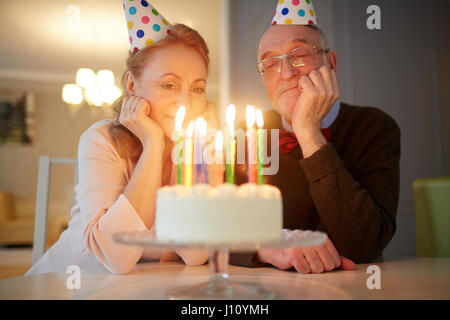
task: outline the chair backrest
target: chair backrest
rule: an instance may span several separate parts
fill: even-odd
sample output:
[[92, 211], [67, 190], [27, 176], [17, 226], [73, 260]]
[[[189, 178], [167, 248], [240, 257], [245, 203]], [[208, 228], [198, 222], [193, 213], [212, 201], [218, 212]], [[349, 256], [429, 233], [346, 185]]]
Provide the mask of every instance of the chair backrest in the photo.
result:
[[445, 257], [450, 258], [450, 177], [439, 177], [437, 178], [427, 178], [414, 181], [413, 184], [416, 214], [416, 247], [418, 256], [439, 257]]
[[49, 190], [51, 166], [55, 164], [74, 165], [74, 184], [78, 184], [78, 164], [77, 159], [71, 158], [53, 158], [49, 156], [40, 156], [39, 161], [38, 181], [37, 186], [34, 234], [32, 258], [32, 264], [34, 265], [40, 258], [45, 253], [46, 246], [48, 211]]

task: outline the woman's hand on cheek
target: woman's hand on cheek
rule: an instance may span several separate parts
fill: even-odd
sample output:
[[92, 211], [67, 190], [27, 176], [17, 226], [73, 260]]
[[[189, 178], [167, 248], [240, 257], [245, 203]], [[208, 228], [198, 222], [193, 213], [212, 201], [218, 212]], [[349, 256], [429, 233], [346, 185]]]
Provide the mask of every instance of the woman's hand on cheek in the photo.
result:
[[133, 133], [141, 142], [144, 148], [149, 145], [153, 145], [156, 143], [160, 143], [164, 144], [164, 134], [162, 129], [154, 120], [150, 118], [151, 110], [151, 105], [146, 99], [137, 96], [123, 97], [121, 112], [119, 119], [119, 122]]

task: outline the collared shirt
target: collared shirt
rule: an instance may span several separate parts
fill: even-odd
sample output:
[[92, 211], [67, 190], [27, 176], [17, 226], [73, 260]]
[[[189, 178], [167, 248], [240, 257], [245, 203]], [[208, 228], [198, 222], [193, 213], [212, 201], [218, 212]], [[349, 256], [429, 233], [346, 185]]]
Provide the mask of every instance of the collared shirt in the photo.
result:
[[[339, 113], [340, 107], [340, 100], [337, 100], [334, 104], [332, 108], [322, 121], [321, 128], [327, 128], [331, 126], [331, 125], [337, 117]], [[294, 132], [293, 128], [292, 127], [282, 115], [282, 125], [285, 130], [289, 132]]]

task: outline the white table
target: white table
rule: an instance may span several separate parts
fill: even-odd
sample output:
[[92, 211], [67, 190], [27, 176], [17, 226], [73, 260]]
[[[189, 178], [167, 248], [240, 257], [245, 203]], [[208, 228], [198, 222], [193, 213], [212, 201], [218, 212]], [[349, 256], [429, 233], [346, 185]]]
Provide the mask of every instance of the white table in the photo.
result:
[[[370, 264], [356, 264], [356, 270], [350, 271], [338, 270], [321, 274], [310, 274], [304, 275], [289, 271], [284, 271], [273, 268], [246, 268], [229, 266], [230, 279], [253, 282], [276, 293], [278, 299], [450, 299], [450, 259], [402, 257], [375, 264], [381, 268], [381, 290], [367, 288], [368, 277], [367, 268]], [[168, 289], [183, 285], [200, 283], [209, 280], [209, 270], [207, 265], [194, 267], [188, 267], [179, 262], [152, 263], [139, 263], [131, 274], [127, 275], [81, 274], [81, 290], [69, 290], [66, 286], [66, 281], [70, 274], [54, 273], [0, 280], [0, 299], [166, 299], [165, 293]]]

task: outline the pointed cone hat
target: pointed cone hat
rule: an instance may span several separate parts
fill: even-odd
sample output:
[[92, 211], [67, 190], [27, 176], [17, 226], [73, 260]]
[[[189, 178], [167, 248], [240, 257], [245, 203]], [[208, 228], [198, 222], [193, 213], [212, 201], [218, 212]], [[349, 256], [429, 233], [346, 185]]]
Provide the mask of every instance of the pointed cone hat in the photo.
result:
[[124, 9], [131, 51], [135, 52], [164, 38], [170, 33], [171, 25], [154, 7], [144, 0], [123, 0], [123, 7]]
[[279, 0], [276, 9], [272, 22], [272, 24], [285, 25], [285, 24], [302, 25], [318, 25], [318, 19], [311, 0]]

